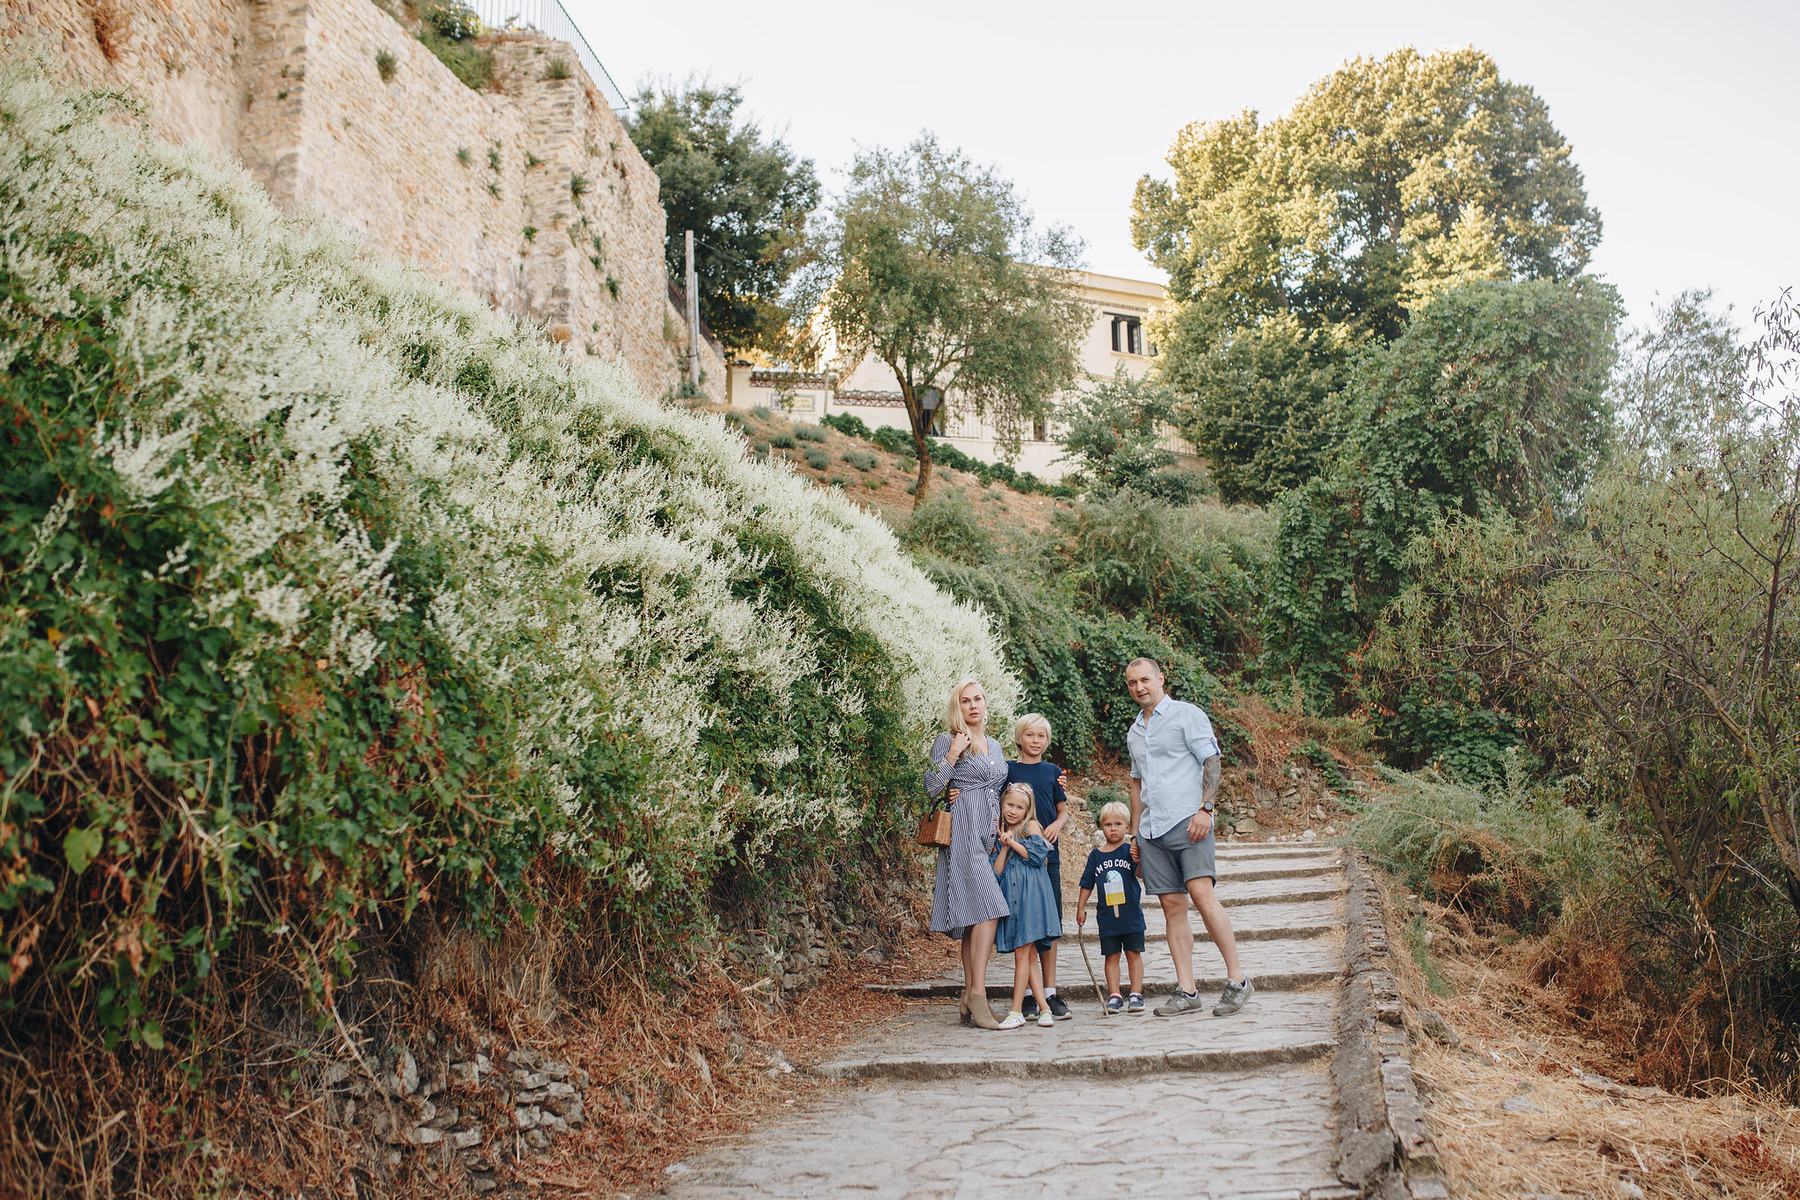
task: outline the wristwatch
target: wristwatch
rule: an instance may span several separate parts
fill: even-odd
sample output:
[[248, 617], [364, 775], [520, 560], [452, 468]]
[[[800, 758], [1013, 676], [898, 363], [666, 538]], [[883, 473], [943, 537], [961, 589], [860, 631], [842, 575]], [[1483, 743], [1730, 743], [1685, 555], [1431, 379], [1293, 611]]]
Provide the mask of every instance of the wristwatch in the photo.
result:
[[1214, 813], [1214, 806], [1210, 804], [1204, 804], [1201, 806], [1201, 810], [1209, 814], [1209, 815]]

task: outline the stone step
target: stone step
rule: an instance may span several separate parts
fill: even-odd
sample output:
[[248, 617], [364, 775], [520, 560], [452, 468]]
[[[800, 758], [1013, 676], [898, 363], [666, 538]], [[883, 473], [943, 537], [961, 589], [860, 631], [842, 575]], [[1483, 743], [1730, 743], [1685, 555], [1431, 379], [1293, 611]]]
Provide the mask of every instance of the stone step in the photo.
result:
[[[1319, 937], [1342, 927], [1341, 905], [1334, 899], [1226, 907], [1236, 939], [1240, 941]], [[1159, 903], [1143, 906], [1147, 942], [1166, 939], [1166, 919]], [[1096, 907], [1090, 903], [1083, 932], [1092, 950], [1097, 946], [1098, 933]], [[1211, 942], [1199, 915], [1189, 903], [1189, 925], [1196, 942]], [[1074, 917], [1074, 907], [1070, 904], [1064, 914], [1064, 941], [1072, 945], [1077, 933]]]
[[1037, 1082], [1026, 1091], [1012, 1078], [972, 1078], [925, 1082], [878, 1080], [857, 1088], [824, 1089], [809, 1106], [791, 1108], [751, 1135], [719, 1144], [667, 1171], [668, 1200], [763, 1200], [767, 1197], [856, 1197], [860, 1200], [1079, 1200], [1126, 1196], [1191, 1198], [1195, 1200], [1348, 1200], [1362, 1193], [1342, 1186], [1335, 1175], [1337, 1105], [1329, 1074], [1316, 1062], [1265, 1067], [1254, 1071], [1075, 1077]]
[[[1341, 938], [1327, 936], [1308, 939], [1290, 938], [1254, 941], [1240, 949], [1240, 963], [1261, 993], [1290, 991], [1335, 979], [1343, 969]], [[1095, 985], [1087, 979], [1080, 949], [1072, 943], [1059, 951], [1057, 973], [1058, 991], [1071, 1001], [1096, 999]], [[869, 985], [872, 990], [914, 997], [959, 996], [962, 990], [961, 975], [943, 975], [905, 983]], [[1144, 995], [1165, 995], [1176, 985], [1173, 962], [1165, 949], [1147, 950], [1144, 956]], [[1196, 986], [1204, 992], [1222, 989], [1227, 979], [1218, 953], [1209, 947], [1195, 948]], [[988, 998], [1010, 1000], [1014, 970], [1013, 955], [997, 955], [988, 963]], [[1096, 941], [1089, 941], [1086, 948], [1096, 976], [1104, 988], [1103, 965]], [[1122, 991], [1128, 983], [1128, 965], [1122, 962]]]
[[1341, 872], [1341, 865], [1335, 860], [1307, 859], [1280, 859], [1259, 858], [1235, 861], [1227, 859], [1217, 862], [1218, 875], [1215, 886], [1226, 887], [1238, 883], [1276, 879], [1292, 879], [1313, 876], [1324, 877]]
[[1342, 852], [1338, 847], [1317, 843], [1286, 843], [1235, 841], [1226, 841], [1217, 844], [1216, 856], [1222, 861], [1242, 857], [1288, 858], [1299, 857], [1340, 856]]
[[1250, 905], [1293, 902], [1323, 899], [1335, 899], [1347, 889], [1346, 878], [1340, 870], [1299, 878], [1238, 881], [1227, 879], [1216, 885], [1216, 895], [1228, 910]]
[[1039, 1078], [1063, 1076], [1140, 1075], [1155, 1072], [1215, 1072], [1302, 1061], [1328, 1056], [1335, 1044], [1336, 989], [1324, 988], [1311, 991], [1256, 996], [1240, 1014], [1223, 1020], [1204, 1012], [1166, 1020], [1150, 1014], [1104, 1018], [1090, 1009], [1047, 1029], [1031, 1023], [1014, 1031], [989, 1031], [959, 1024], [956, 1005], [945, 1004], [886, 1026], [882, 1035], [819, 1067], [821, 1074], [838, 1079], [893, 1078], [915, 1080], [994, 1077]]

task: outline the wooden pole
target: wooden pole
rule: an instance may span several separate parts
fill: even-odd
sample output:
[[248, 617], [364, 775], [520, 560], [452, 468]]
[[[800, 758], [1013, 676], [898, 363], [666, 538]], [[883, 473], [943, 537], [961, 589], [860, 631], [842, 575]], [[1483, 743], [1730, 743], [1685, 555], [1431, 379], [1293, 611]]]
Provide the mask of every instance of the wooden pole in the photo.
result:
[[688, 366], [688, 381], [691, 388], [697, 390], [699, 385], [699, 353], [701, 334], [698, 310], [698, 284], [695, 264], [694, 233], [691, 229], [685, 232], [686, 270], [685, 283], [686, 317], [690, 335]]

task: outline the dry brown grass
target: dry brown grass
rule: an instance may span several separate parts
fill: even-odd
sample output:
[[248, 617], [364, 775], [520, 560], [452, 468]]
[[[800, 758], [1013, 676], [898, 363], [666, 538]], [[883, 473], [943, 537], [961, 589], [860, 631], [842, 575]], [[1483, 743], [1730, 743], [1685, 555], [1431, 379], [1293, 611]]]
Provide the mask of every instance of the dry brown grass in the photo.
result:
[[[1687, 1200], [1800, 1198], [1800, 1111], [1743, 1088], [1699, 1098], [1629, 1083], [1640, 1055], [1585, 1031], [1571, 996], [1561, 988], [1533, 982], [1536, 943], [1499, 944], [1477, 934], [1448, 910], [1389, 895], [1394, 973], [1410, 1010], [1437, 1010], [1463, 1040], [1461, 1048], [1444, 1047], [1415, 1031], [1414, 1074], [1455, 1195], [1470, 1197], [1624, 1197], [1634, 1195]], [[1433, 995], [1401, 932], [1407, 921], [1421, 911], [1428, 920], [1431, 961], [1448, 995]], [[1518, 1096], [1539, 1110], [1513, 1113], [1499, 1106]]]

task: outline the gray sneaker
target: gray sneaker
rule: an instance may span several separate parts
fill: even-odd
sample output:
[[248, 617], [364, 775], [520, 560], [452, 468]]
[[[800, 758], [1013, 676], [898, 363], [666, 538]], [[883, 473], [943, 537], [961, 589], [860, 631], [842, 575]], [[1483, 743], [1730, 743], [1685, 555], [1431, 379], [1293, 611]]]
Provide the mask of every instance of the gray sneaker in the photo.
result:
[[1172, 1017], [1200, 1011], [1205, 1007], [1197, 994], [1188, 994], [1177, 988], [1166, 1002], [1153, 1010], [1155, 1015], [1161, 1017]]
[[1241, 985], [1232, 983], [1228, 980], [1220, 999], [1213, 1009], [1213, 1015], [1219, 1017], [1233, 1015], [1240, 1011], [1254, 994], [1254, 986], [1247, 977]]

